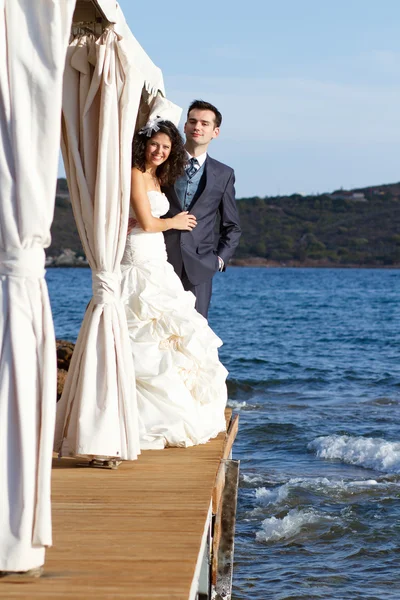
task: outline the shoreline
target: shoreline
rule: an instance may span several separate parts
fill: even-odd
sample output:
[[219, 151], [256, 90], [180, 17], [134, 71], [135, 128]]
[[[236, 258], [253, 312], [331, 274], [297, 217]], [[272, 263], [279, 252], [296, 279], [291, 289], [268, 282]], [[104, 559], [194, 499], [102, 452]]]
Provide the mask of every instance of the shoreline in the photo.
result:
[[392, 265], [375, 264], [353, 263], [336, 263], [326, 260], [314, 260], [298, 261], [296, 260], [280, 261], [271, 260], [259, 257], [250, 257], [252, 258], [240, 259], [232, 259], [228, 266], [243, 267], [283, 268], [331, 268], [354, 269], [400, 269], [400, 262]]
[[[377, 264], [349, 263], [335, 263], [328, 260], [313, 260], [299, 261], [295, 260], [281, 261], [271, 260], [260, 257], [252, 257], [243, 259], [232, 259], [229, 263], [229, 267], [244, 267], [283, 268], [330, 268], [353, 269], [400, 269], [400, 263], [396, 263], [391, 265]], [[82, 258], [68, 257], [63, 256], [61, 260], [51, 258], [45, 266], [46, 269], [57, 268], [90, 268], [88, 262]]]

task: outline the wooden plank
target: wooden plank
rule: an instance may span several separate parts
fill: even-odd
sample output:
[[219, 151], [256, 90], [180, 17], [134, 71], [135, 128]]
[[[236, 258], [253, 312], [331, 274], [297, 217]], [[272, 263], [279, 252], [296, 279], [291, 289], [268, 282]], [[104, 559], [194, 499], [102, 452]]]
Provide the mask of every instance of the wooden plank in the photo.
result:
[[226, 481], [226, 465], [230, 462], [228, 459], [231, 454], [232, 447], [238, 431], [239, 417], [237, 413], [233, 419], [231, 413], [231, 418], [228, 424], [227, 431], [223, 453], [223, 458], [217, 475], [216, 482], [213, 493], [213, 514], [215, 515], [212, 548], [211, 582], [214, 587], [216, 586], [218, 573], [218, 558], [221, 539], [223, 533], [222, 514], [222, 500], [224, 493]]
[[[45, 576], [32, 583], [11, 584], [5, 579], [0, 582], [0, 598], [9, 600], [15, 598], [34, 600], [80, 600], [132, 599], [141, 600], [188, 600], [211, 502], [215, 480], [224, 451], [226, 434], [222, 433], [209, 443], [191, 448], [169, 448], [159, 451], [144, 451], [137, 461], [122, 463], [117, 471], [76, 467], [77, 459], [65, 458], [54, 461], [52, 485], [53, 536], [54, 546], [46, 552]], [[226, 411], [228, 423], [232, 411]]]
[[212, 501], [212, 511], [213, 515], [217, 515], [220, 504], [225, 483], [225, 465], [224, 461], [221, 461], [219, 469], [217, 475], [213, 492]]
[[226, 408], [225, 411], [226, 429], [227, 434], [228, 433], [232, 421], [232, 417], [233, 411], [231, 408]]
[[223, 455], [223, 459], [229, 459], [231, 454], [232, 447], [237, 435], [239, 423], [239, 416], [237, 413], [232, 420], [231, 420], [227, 430], [227, 435]]
[[220, 509], [215, 516], [214, 527], [212, 542], [211, 568], [211, 585], [215, 588], [217, 580], [218, 564], [218, 552], [220, 544], [222, 533], [222, 519], [221, 515], [222, 511]]
[[[213, 515], [217, 514], [220, 503], [222, 496], [223, 489], [225, 484], [225, 466], [223, 462], [221, 462], [217, 475], [215, 486], [213, 491], [212, 504], [212, 509]], [[232, 409], [227, 409], [225, 414], [227, 426], [226, 427], [228, 436], [232, 423]], [[228, 437], [226, 437], [225, 443], [226, 445]], [[224, 450], [223, 457], [225, 454], [225, 448]]]
[[239, 477], [239, 461], [235, 460], [226, 460], [226, 482], [223, 495], [219, 521], [221, 534], [220, 534], [218, 547], [215, 553], [213, 553], [212, 572], [212, 582], [214, 586], [215, 595], [213, 595], [214, 600], [231, 600], [234, 548], [234, 543], [238, 487]]

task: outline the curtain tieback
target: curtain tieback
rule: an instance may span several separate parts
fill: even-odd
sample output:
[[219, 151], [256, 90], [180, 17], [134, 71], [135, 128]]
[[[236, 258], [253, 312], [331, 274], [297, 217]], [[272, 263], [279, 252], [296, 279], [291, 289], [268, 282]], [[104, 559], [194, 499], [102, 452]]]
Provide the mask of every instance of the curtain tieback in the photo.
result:
[[32, 247], [34, 248], [22, 249], [16, 248], [6, 251], [0, 251], [0, 276], [11, 276], [25, 278], [43, 278], [45, 274], [45, 252], [43, 247]]
[[97, 272], [92, 272], [92, 282], [93, 300], [94, 304], [109, 304], [120, 300], [120, 277], [119, 273], [104, 271], [99, 271]]

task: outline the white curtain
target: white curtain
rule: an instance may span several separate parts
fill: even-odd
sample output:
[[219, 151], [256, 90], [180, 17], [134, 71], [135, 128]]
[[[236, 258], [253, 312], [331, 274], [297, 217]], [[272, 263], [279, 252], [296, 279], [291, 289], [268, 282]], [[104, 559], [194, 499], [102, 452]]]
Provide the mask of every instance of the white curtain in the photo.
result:
[[44, 278], [44, 248], [50, 244], [50, 228], [53, 216], [59, 150], [62, 83], [65, 57], [75, 1], [33, 0], [0, 0], [0, 337], [0, 571], [25, 571], [44, 564], [44, 547], [52, 543], [51, 527], [50, 485], [56, 390], [56, 361], [54, 332], [46, 284]]
[[62, 134], [62, 151], [75, 218], [84, 249], [92, 271], [93, 297], [87, 308], [72, 359], [63, 393], [58, 405], [55, 447], [61, 454], [116, 457], [127, 460], [134, 460], [139, 453], [138, 418], [136, 402], [134, 369], [124, 308], [120, 300], [120, 264], [126, 240], [130, 192], [131, 145], [144, 79], [132, 64], [134, 57], [127, 57], [122, 38], [110, 27], [96, 41], [92, 35], [77, 36], [70, 44], [67, 55], [64, 85]]

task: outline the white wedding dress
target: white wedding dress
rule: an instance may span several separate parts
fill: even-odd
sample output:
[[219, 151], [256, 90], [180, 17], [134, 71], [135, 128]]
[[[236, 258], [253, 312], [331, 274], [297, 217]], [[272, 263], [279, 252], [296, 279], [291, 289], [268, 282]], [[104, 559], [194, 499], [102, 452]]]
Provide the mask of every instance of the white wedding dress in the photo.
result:
[[[223, 344], [208, 325], [207, 320], [194, 309], [195, 299], [193, 294], [184, 290], [181, 282], [167, 259], [163, 233], [146, 233], [137, 225], [128, 236], [124, 255], [121, 263], [122, 281], [122, 299], [125, 306], [135, 370], [139, 416], [140, 444], [142, 449], [158, 449], [167, 446], [189, 446], [204, 443], [226, 429], [224, 411], [227, 399], [226, 381], [227, 371], [218, 359], [218, 347]], [[166, 195], [152, 190], [148, 195], [153, 217], [160, 217], [168, 211], [169, 205]]]

